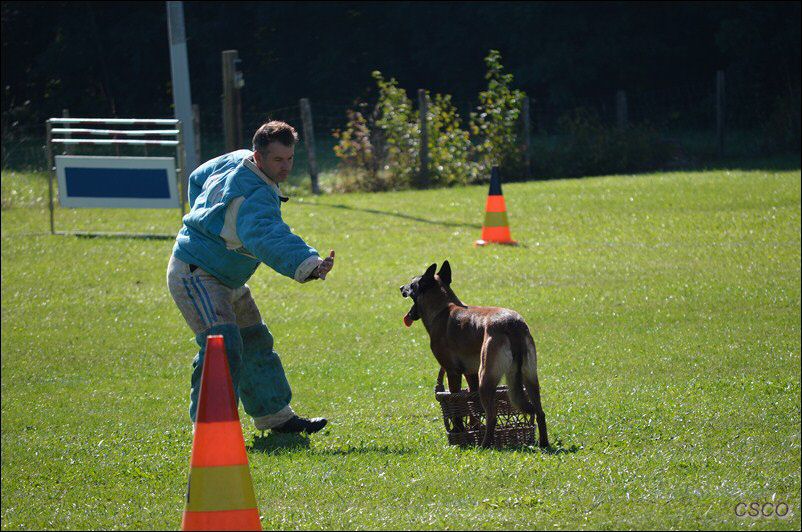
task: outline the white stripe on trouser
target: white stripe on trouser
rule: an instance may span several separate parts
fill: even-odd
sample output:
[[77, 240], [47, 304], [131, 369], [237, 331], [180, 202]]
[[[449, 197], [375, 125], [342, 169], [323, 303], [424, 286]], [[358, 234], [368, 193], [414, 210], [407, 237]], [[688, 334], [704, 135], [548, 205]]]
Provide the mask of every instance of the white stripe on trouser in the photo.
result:
[[195, 288], [195, 290], [201, 302], [202, 307], [208, 318], [210, 326], [216, 321], [216, 314], [208, 293], [201, 280], [195, 277], [191, 277], [190, 282]]
[[291, 407], [288, 404], [286, 407], [274, 414], [253, 418], [256, 430], [266, 430], [277, 427], [284, 423], [293, 417], [295, 414]]
[[[247, 285], [236, 289], [231, 289], [220, 283], [212, 276], [199, 268], [194, 273], [190, 272], [189, 265], [172, 256], [168, 268], [167, 282], [171, 295], [194, 334], [199, 334], [213, 326], [225, 324], [235, 324], [241, 329], [263, 323], [261, 316], [251, 296]], [[292, 418], [296, 414], [288, 404], [278, 412], [253, 419], [257, 430], [266, 430], [277, 427]]]
[[191, 288], [190, 283], [187, 279], [182, 279], [182, 283], [189, 299], [192, 303], [193, 307], [205, 328], [211, 327], [211, 324], [201, 310]]

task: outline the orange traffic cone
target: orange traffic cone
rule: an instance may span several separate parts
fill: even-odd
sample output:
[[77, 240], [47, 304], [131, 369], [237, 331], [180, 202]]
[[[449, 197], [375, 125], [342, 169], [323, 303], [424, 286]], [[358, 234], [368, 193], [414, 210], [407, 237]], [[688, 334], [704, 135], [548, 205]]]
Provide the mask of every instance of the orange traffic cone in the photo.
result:
[[249, 469], [248, 461], [224, 344], [224, 336], [211, 334], [207, 339], [191, 457], [191, 467], [181, 530], [262, 530]]
[[486, 211], [485, 220], [483, 226], [481, 239], [476, 241], [475, 245], [483, 246], [489, 243], [494, 243], [512, 245], [518, 244], [511, 239], [505, 203], [501, 188], [501, 182], [498, 167], [494, 166], [491, 171], [491, 177], [489, 193], [486, 204]]

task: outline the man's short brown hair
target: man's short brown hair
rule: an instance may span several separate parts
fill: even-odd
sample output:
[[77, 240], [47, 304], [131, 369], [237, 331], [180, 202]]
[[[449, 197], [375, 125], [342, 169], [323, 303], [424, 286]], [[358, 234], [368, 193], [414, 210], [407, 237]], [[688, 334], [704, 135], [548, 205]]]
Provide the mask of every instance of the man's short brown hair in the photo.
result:
[[277, 141], [288, 147], [292, 147], [297, 143], [299, 139], [297, 131], [290, 125], [285, 122], [273, 120], [266, 123], [259, 127], [253, 138], [253, 147], [254, 151], [261, 151], [267, 147], [270, 142]]

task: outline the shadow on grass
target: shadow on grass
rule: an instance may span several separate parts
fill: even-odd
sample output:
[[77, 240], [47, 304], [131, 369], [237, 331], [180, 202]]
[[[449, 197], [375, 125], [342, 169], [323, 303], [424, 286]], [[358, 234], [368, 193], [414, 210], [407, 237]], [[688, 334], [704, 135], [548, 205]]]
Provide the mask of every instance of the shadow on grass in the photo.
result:
[[539, 450], [544, 454], [552, 455], [571, 454], [578, 453], [581, 449], [581, 447], [574, 444], [566, 447], [561, 440], [557, 440], [555, 444], [550, 445], [544, 449]]
[[116, 232], [95, 232], [73, 231], [56, 231], [54, 234], [49, 231], [36, 231], [34, 232], [23, 232], [17, 233], [18, 236], [33, 237], [41, 237], [60, 236], [75, 237], [79, 239], [123, 239], [146, 240], [174, 240], [177, 234], [147, 234]]
[[[310, 437], [304, 434], [281, 434], [268, 432], [263, 436], [255, 434], [251, 445], [245, 447], [248, 452], [259, 452], [267, 454], [276, 454], [306, 450], [310, 449]], [[362, 454], [374, 454], [397, 455], [409, 454], [413, 452], [408, 449], [373, 445], [350, 446], [334, 449], [315, 450], [313, 454], [331, 456], [344, 456]]]
[[[276, 454], [306, 450], [310, 448], [310, 440], [308, 436], [301, 434], [281, 434], [269, 433], [265, 436], [255, 435], [252, 444], [246, 447], [248, 452], [259, 452], [267, 454]], [[412, 450], [402, 447], [395, 447], [384, 445], [369, 445], [348, 446], [334, 449], [326, 449], [314, 451], [315, 455], [332, 456], [344, 456], [368, 454], [393, 455], [398, 456], [412, 454]], [[547, 455], [573, 454], [580, 451], [581, 447], [574, 444], [566, 446], [559, 440], [543, 450], [536, 445], [524, 445], [489, 449], [490, 451], [505, 452], [540, 453]], [[467, 446], [460, 449], [467, 450], [486, 451], [480, 447]]]
[[410, 450], [402, 447], [399, 448], [387, 446], [365, 445], [359, 446], [350, 446], [337, 449], [327, 449], [316, 452], [315, 454], [331, 456], [346, 456], [356, 454], [373, 454], [396, 455], [403, 455], [413, 453]]
[[482, 229], [482, 225], [473, 223], [458, 223], [433, 220], [412, 216], [400, 213], [355, 207], [341, 204], [333, 204], [321, 203], [305, 200], [306, 201], [296, 203], [296, 205], [307, 205], [340, 209], [354, 211], [358, 211], [373, 214], [401, 218], [423, 223], [448, 227], [456, 227]]
[[111, 232], [89, 232], [75, 231], [73, 232], [56, 232], [55, 235], [69, 236], [73, 236], [84, 239], [100, 239], [104, 238], [119, 239], [131, 239], [154, 240], [174, 240], [176, 235], [171, 234], [141, 233]]
[[250, 452], [259, 452], [267, 454], [278, 454], [284, 452], [292, 452], [310, 448], [310, 441], [308, 436], [303, 434], [281, 434], [270, 431], [265, 436], [254, 435], [253, 441], [250, 446], [246, 446], [246, 450]]
[[572, 454], [577, 453], [583, 448], [574, 444], [566, 447], [560, 439], [555, 443], [551, 444], [547, 447], [542, 449], [537, 445], [521, 445], [502, 447], [494, 447], [490, 449], [485, 449], [479, 446], [466, 446], [461, 448], [465, 450], [474, 450], [482, 452], [487, 451], [505, 452], [540, 453], [546, 455], [551, 455]]

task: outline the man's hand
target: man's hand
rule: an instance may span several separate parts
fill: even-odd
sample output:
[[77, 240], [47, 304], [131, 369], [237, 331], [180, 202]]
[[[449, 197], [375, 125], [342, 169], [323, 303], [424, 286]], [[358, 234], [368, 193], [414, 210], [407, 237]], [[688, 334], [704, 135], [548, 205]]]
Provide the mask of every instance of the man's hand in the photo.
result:
[[325, 280], [326, 276], [332, 269], [334, 264], [334, 260], [335, 254], [334, 250], [330, 250], [330, 255], [326, 258], [318, 266], [316, 272], [316, 276], [321, 279]]

